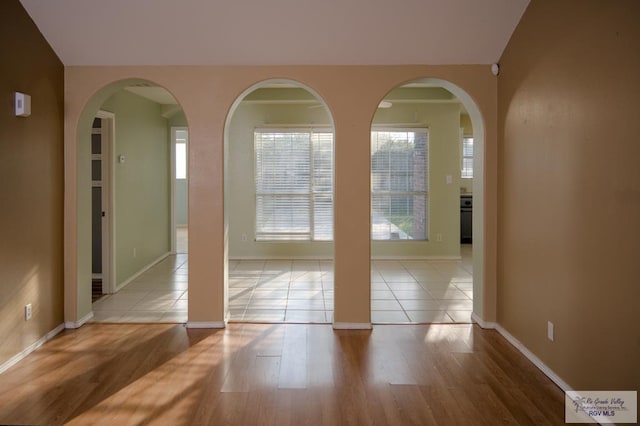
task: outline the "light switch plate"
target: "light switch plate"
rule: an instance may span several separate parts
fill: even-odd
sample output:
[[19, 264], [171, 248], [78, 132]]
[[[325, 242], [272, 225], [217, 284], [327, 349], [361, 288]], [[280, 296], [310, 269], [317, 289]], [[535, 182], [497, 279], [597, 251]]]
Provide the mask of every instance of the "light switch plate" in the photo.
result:
[[31, 97], [23, 93], [17, 92], [15, 94], [15, 115], [22, 117], [27, 117], [31, 115]]

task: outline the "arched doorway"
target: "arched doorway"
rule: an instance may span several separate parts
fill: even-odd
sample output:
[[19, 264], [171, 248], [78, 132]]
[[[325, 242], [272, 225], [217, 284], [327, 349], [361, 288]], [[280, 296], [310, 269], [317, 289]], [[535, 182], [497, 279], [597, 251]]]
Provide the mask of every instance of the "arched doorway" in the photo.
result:
[[[434, 323], [471, 322], [473, 314], [482, 310], [482, 284], [483, 240], [482, 223], [483, 195], [482, 190], [483, 174], [482, 165], [484, 129], [478, 107], [466, 92], [451, 83], [437, 79], [419, 79], [398, 86], [389, 92], [381, 102], [372, 122], [371, 135], [371, 186], [372, 257], [371, 294], [372, 323]], [[473, 245], [460, 242], [470, 243], [468, 209], [460, 210], [463, 203], [467, 205], [473, 202]]]
[[228, 233], [226, 298], [229, 321], [327, 323], [333, 322], [333, 242], [334, 128], [331, 114], [324, 102], [311, 88], [292, 80], [269, 80], [257, 84], [244, 91], [232, 105], [225, 127], [225, 227]]
[[[78, 222], [77, 243], [78, 247], [77, 304], [79, 312], [90, 312], [82, 319], [107, 322], [187, 322], [187, 287], [188, 283], [186, 255], [177, 255], [172, 250], [174, 186], [175, 163], [172, 163], [172, 127], [181, 126], [186, 127], [186, 119], [179, 104], [167, 90], [154, 83], [145, 80], [131, 79], [112, 83], [98, 91], [85, 106], [79, 121], [77, 131], [77, 214]], [[104, 230], [100, 236], [108, 241], [108, 252], [102, 266], [108, 280], [102, 285], [104, 294], [93, 299], [91, 281], [94, 276], [95, 255], [98, 221], [102, 222]], [[95, 190], [104, 185], [103, 205], [96, 202]], [[105, 178], [96, 185], [96, 177]]]

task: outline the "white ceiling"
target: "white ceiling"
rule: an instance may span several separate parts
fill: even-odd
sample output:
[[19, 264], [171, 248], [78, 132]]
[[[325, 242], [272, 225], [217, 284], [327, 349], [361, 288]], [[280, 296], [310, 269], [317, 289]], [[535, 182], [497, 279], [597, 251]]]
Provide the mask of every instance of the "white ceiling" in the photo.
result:
[[530, 0], [108, 0], [20, 0], [65, 65], [292, 65], [483, 64], [489, 64], [497, 61]]

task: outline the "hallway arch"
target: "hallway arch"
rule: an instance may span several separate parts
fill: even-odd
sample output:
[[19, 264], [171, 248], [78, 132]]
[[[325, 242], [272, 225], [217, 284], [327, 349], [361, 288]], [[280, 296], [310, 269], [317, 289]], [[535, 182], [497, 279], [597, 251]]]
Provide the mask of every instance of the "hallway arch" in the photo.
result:
[[[102, 115], [101, 108], [112, 96], [122, 93], [128, 96], [137, 97], [126, 88], [158, 89], [157, 92], [163, 92], [176, 99], [166, 88], [148, 79], [134, 78], [125, 78], [104, 85], [91, 94], [81, 110], [75, 129], [75, 146], [66, 148], [74, 151], [75, 162], [74, 166], [76, 199], [75, 214], [75, 231], [71, 240], [66, 242], [66, 250], [70, 251], [69, 244], [75, 245], [74, 262], [66, 262], [76, 268], [67, 275], [75, 279], [66, 280], [65, 292], [73, 297], [65, 297], [65, 318], [75, 318], [75, 321], [66, 321], [66, 327], [71, 328], [79, 327], [93, 317], [91, 293], [91, 256], [92, 248], [91, 223], [92, 159], [96, 157], [91, 151], [91, 144], [89, 138], [92, 133], [92, 123], [97, 115]], [[125, 273], [127, 277], [118, 276], [117, 259], [117, 244], [115, 219], [117, 203], [112, 188], [104, 219], [108, 222], [112, 241], [110, 257], [111, 263], [105, 266], [109, 268], [112, 274], [110, 292], [114, 292], [136, 277], [122, 268], [120, 272]], [[112, 147], [107, 163], [111, 165], [111, 178], [115, 188], [115, 171], [116, 165], [123, 167], [130, 158]], [[158, 104], [158, 115], [166, 118], [182, 110], [180, 102], [176, 100], [177, 105], [160, 105], [161, 101], [153, 101]], [[145, 268], [150, 267], [154, 261], [162, 260], [157, 256], [147, 262], [146, 258], [154, 255], [146, 253], [142, 247], [138, 249], [134, 246], [131, 256], [148, 263]], [[169, 151], [159, 153], [159, 158], [169, 157]], [[163, 217], [171, 213], [162, 211], [159, 222], [164, 222]], [[161, 187], [166, 184], [160, 179], [157, 184]], [[168, 160], [165, 173], [170, 173]], [[140, 167], [132, 163], [131, 168]], [[169, 254], [169, 246], [164, 255]], [[170, 128], [166, 127], [167, 136]], [[170, 231], [167, 226], [167, 237]], [[153, 99], [153, 94], [147, 99]]]
[[[225, 168], [224, 175], [225, 199], [225, 274], [224, 295], [226, 318], [231, 321], [331, 322], [333, 317], [333, 243], [334, 127], [332, 114], [322, 97], [308, 85], [292, 79], [266, 79], [249, 86], [233, 101], [226, 118], [224, 133]], [[274, 289], [269, 300], [262, 300], [270, 315], [263, 315], [253, 308], [266, 288]], [[292, 294], [301, 294], [304, 288], [317, 297], [313, 303], [289, 298]], [[288, 172], [277, 177], [278, 183], [272, 183], [275, 161]], [[242, 277], [251, 274], [260, 276], [251, 288], [249, 282], [241, 283]], [[273, 295], [285, 287], [292, 290], [281, 298]], [[276, 155], [272, 151], [282, 148], [289, 143], [289, 152]]]
[[[414, 87], [444, 89], [454, 95], [464, 107], [472, 123], [474, 151], [473, 158], [473, 246], [472, 250], [473, 274], [473, 307], [470, 318], [481, 323], [485, 315], [484, 309], [486, 305], [484, 284], [485, 250], [485, 204], [484, 199], [485, 183], [484, 168], [485, 146], [485, 123], [479, 106], [469, 94], [461, 87], [447, 80], [439, 78], [416, 78], [399, 83], [380, 99], [377, 112], [392, 107], [392, 103], [387, 98], [395, 89]], [[418, 118], [418, 113], [414, 111], [412, 119], [403, 121], [401, 127], [406, 128], [414, 126], [423, 128], [428, 132], [424, 124]], [[425, 241], [442, 242], [442, 233], [433, 232], [434, 235], [428, 235], [429, 223], [423, 237]], [[459, 173], [459, 169], [450, 167], [447, 171], [447, 182], [453, 177], [452, 183], [458, 182], [458, 178], [454, 177], [451, 173]], [[445, 175], [438, 176], [437, 184], [443, 187]], [[372, 239], [372, 260], [376, 257], [373, 240]], [[382, 250], [383, 256], [391, 254], [390, 250]], [[375, 118], [372, 118], [372, 129], [376, 128]], [[447, 195], [450, 199], [451, 193], [458, 192], [456, 187]], [[419, 98], [405, 101], [408, 102], [420, 102]], [[419, 258], [418, 251], [412, 250], [413, 255]], [[452, 257], [448, 254], [440, 257], [447, 259]], [[459, 197], [456, 201], [455, 208], [458, 209]], [[428, 207], [425, 216], [430, 216]], [[443, 98], [440, 102], [450, 102]], [[426, 188], [428, 192], [431, 197], [431, 190]], [[489, 301], [489, 305], [494, 306], [493, 302]], [[418, 320], [410, 320], [414, 322], [423, 322]], [[416, 244], [410, 241], [406, 244]], [[430, 169], [431, 165], [424, 165]], [[459, 222], [454, 224], [459, 227]]]

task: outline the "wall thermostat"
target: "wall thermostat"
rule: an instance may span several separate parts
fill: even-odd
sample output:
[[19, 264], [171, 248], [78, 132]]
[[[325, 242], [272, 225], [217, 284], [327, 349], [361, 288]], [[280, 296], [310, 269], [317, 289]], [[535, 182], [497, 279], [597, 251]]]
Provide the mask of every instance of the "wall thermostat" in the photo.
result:
[[27, 95], [23, 93], [17, 92], [15, 94], [15, 116], [26, 117], [31, 115], [31, 99], [30, 95]]

